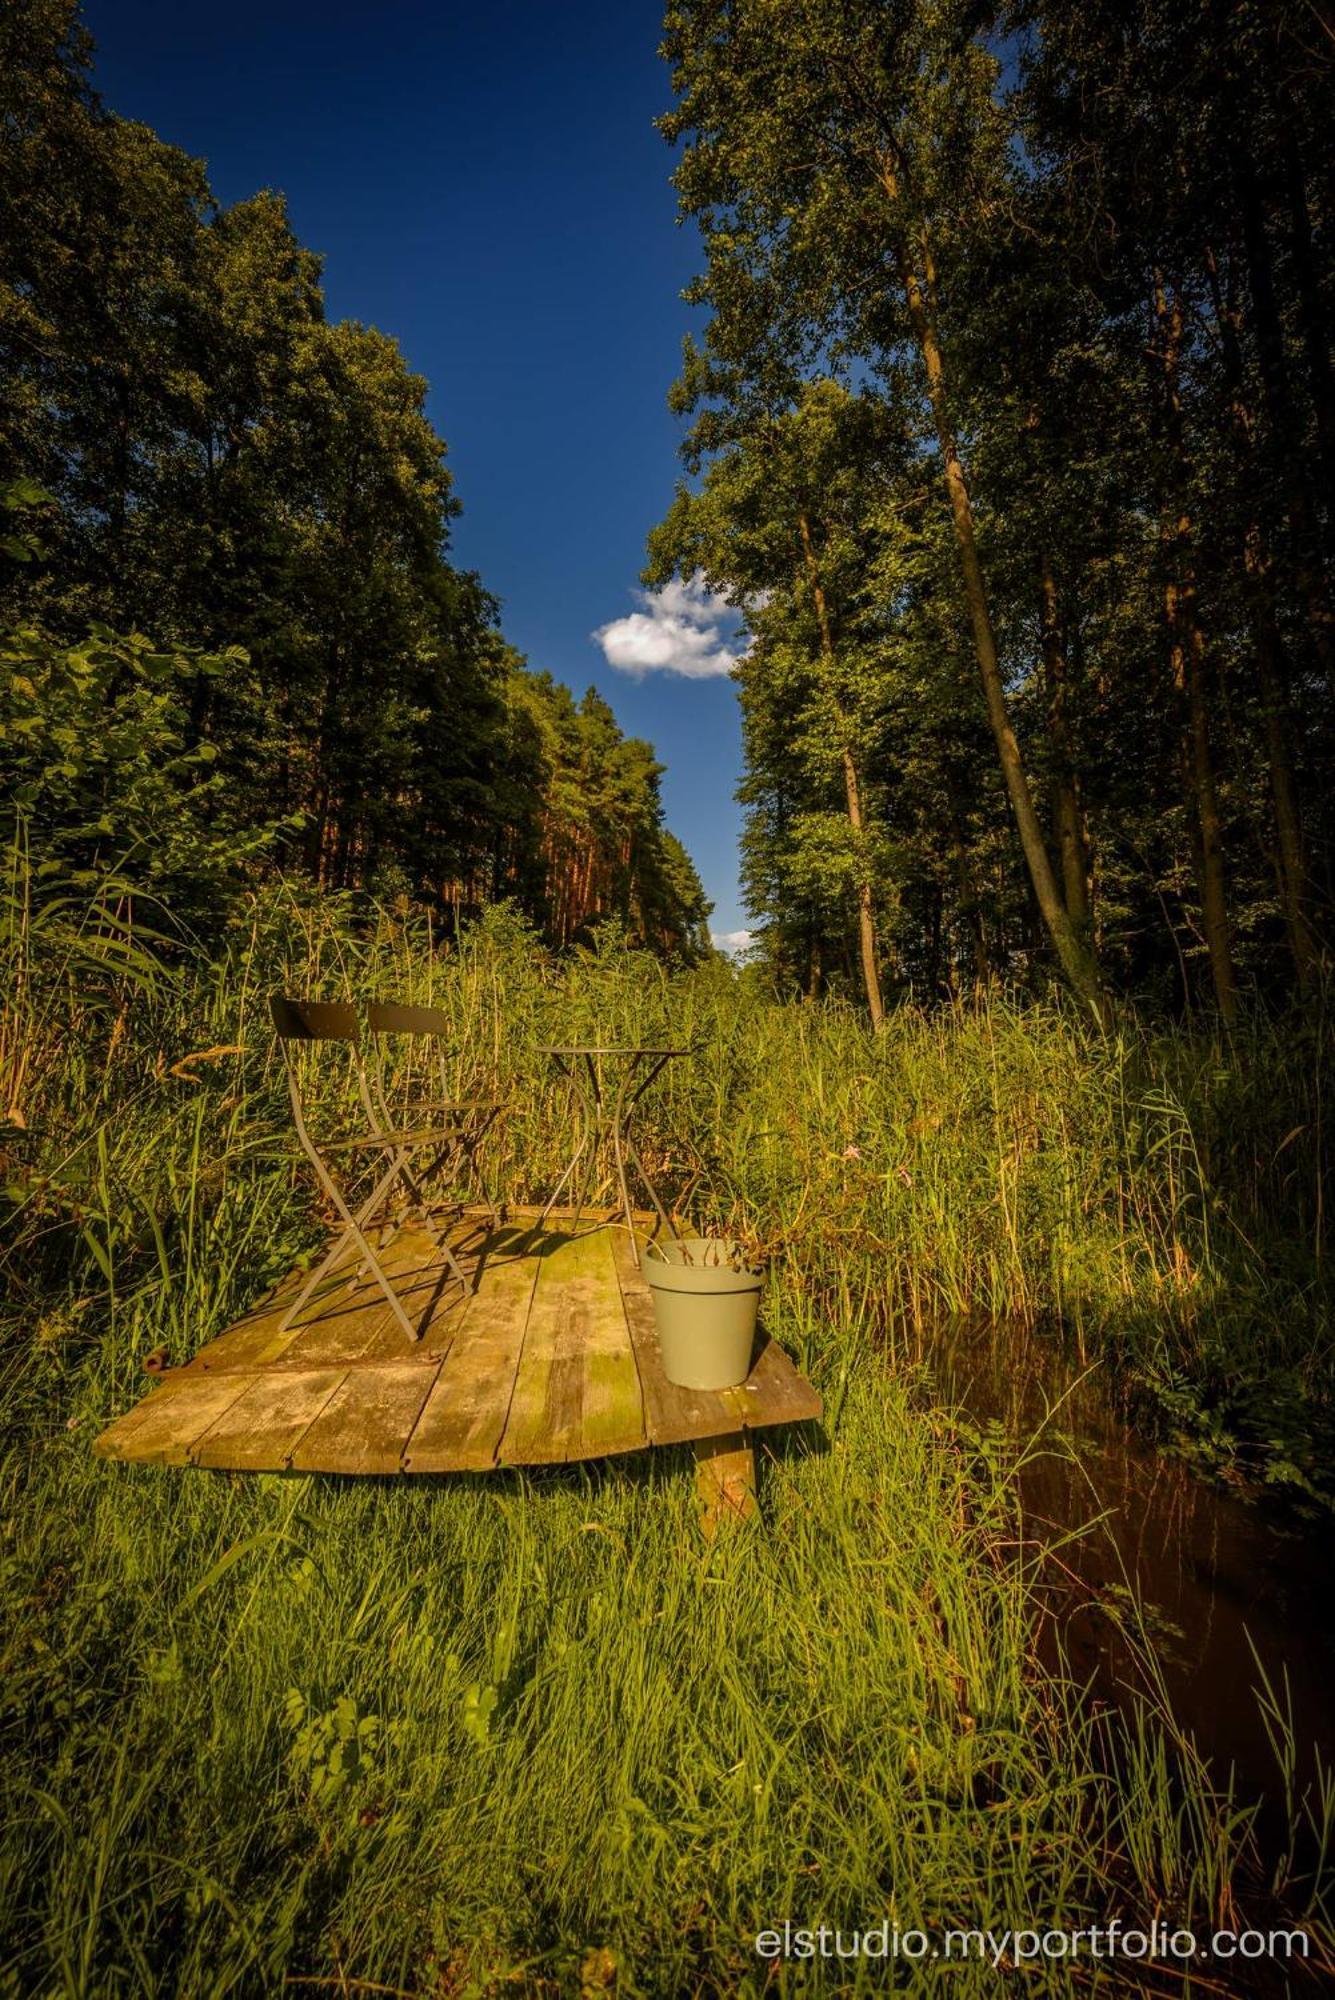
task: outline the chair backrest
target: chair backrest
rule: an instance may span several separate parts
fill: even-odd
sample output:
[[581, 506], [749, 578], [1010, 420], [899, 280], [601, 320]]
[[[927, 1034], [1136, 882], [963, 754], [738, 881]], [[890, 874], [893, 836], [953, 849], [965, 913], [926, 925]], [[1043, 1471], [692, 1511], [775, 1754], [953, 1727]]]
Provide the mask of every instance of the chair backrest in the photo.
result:
[[434, 1007], [393, 1002], [372, 1002], [367, 1004], [366, 1017], [368, 1032], [373, 1035], [402, 1034], [421, 1036], [447, 1036], [450, 1032], [450, 1022], [444, 1011]]
[[374, 1119], [368, 1099], [362, 1057], [357, 1009], [352, 1002], [325, 1002], [291, 999], [275, 992], [269, 996], [269, 1005], [283, 1060], [293, 1116], [300, 1142], [322, 1177], [326, 1172], [306, 1123], [303, 1086], [299, 1072], [308, 1068], [293, 1044], [338, 1043], [345, 1045], [356, 1077], [359, 1095]]
[[355, 1005], [348, 1002], [319, 1002], [291, 999], [272, 993], [269, 1002], [271, 1014], [278, 1037], [283, 1041], [339, 1041], [356, 1043], [360, 1035]]

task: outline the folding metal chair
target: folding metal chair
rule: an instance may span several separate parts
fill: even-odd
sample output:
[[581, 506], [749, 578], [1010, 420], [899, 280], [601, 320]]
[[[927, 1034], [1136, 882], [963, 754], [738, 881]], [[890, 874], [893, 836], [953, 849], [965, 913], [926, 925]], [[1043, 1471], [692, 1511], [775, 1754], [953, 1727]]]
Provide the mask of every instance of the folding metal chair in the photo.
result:
[[[421, 1185], [411, 1169], [419, 1154], [430, 1151], [433, 1165], [458, 1146], [457, 1122], [396, 1129], [383, 1110], [383, 1096], [374, 1095], [362, 1058], [357, 1010], [351, 1003], [298, 1001], [272, 994], [270, 1008], [286, 1070], [290, 1100], [298, 1138], [320, 1184], [345, 1225], [278, 1324], [286, 1332], [349, 1243], [357, 1245], [361, 1265], [369, 1269], [408, 1340], [417, 1340], [421, 1333], [411, 1323], [367, 1233], [373, 1227], [399, 1183], [415, 1202], [422, 1203]], [[370, 1130], [356, 1137], [317, 1142], [308, 1128], [294, 1045], [314, 1042], [338, 1043], [346, 1047]], [[354, 1212], [325, 1155], [379, 1153], [384, 1163], [370, 1191]], [[469, 1281], [443, 1234], [430, 1233], [453, 1276], [469, 1291]]]
[[[499, 1100], [464, 1098], [446, 1095], [438, 1099], [410, 1099], [408, 1109], [412, 1120], [449, 1121], [445, 1128], [452, 1134], [423, 1173], [404, 1171], [404, 1180], [412, 1185], [448, 1172], [454, 1177], [468, 1176], [478, 1191], [495, 1227], [503, 1219], [480, 1163], [480, 1147], [504, 1107]], [[377, 1042], [400, 1036], [441, 1041], [451, 1033], [451, 1022], [442, 1010], [428, 1006], [389, 1002], [370, 1002], [366, 1009], [367, 1032]], [[367, 1072], [373, 1104], [368, 1104], [373, 1123], [388, 1134], [395, 1121], [385, 1097], [383, 1061], [378, 1057]], [[419, 1186], [415, 1197], [427, 1216], [430, 1208]], [[438, 1073], [442, 1089], [446, 1081], [442, 1062]]]

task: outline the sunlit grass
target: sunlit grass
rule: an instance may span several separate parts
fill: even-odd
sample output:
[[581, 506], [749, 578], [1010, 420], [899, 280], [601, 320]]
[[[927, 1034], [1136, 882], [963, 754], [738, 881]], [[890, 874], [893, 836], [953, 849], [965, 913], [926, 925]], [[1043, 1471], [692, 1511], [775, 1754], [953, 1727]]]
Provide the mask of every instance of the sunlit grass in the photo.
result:
[[[634, 1992], [739, 1991], [756, 1931], [777, 1920], [1001, 1926], [1030, 1911], [1073, 1926], [1098, 1909], [1159, 1894], [1199, 1917], [1222, 1908], [1240, 1834], [1205, 1796], [1142, 1783], [1163, 1742], [1122, 1746], [1134, 1768], [1119, 1793], [1071, 1689], [1033, 1671], [1026, 1582], [999, 1560], [988, 1494], [949, 1435], [865, 1357], [837, 1389], [830, 1450], [800, 1437], [765, 1467], [765, 1527], [704, 1550], [695, 1532], [689, 1459], [664, 1453], [641, 1465], [414, 1485], [170, 1473], [89, 1464], [87, 1428], [48, 1437], [38, 1492], [11, 1457], [6, 1473], [10, 1752], [4, 1863], [18, 1989], [155, 1991], [219, 1992], [276, 1988], [284, 1971], [343, 1972], [419, 1991], [448, 1966], [451, 1990], [484, 1990], [523, 1969], [568, 1987], [586, 1950], [610, 1949]], [[1138, 1827], [1134, 1866], [1122, 1855], [1126, 1820]]]
[[[1225, 1048], [1133, 1033], [1103, 1045], [1058, 1012], [992, 1003], [939, 1016], [904, 1011], [875, 1039], [843, 1010], [781, 1007], [721, 965], [674, 978], [622, 948], [554, 968], [503, 918], [448, 952], [395, 924], [360, 932], [336, 909], [271, 897], [220, 964], [127, 982], [67, 976], [34, 945], [6, 1005], [6, 1035], [28, 1050], [20, 1112], [33, 1137], [10, 1142], [5, 1382], [1, 1993], [243, 1993], [276, 1991], [285, 1978], [445, 1995], [505, 1991], [758, 1992], [754, 1932], [774, 1921], [912, 1927], [1075, 1924], [1112, 1909], [1225, 1921], [1246, 1888], [1246, 1804], [1217, 1799], [1162, 1717], [1090, 1720], [1076, 1691], [1035, 1664], [1033, 1579], [1010, 1557], [1007, 1480], [933, 1402], [912, 1339], [945, 1308], [1054, 1317], [1164, 1399], [1181, 1387], [1183, 1430], [1209, 1430], [1210, 1395], [1244, 1368], [1310, 1418], [1330, 1380], [1311, 1251], [1319, 1214], [1316, 1058], [1272, 1037], [1264, 1085]], [[456, 1022], [451, 1081], [512, 1097], [502, 1172], [512, 1199], [538, 1194], [559, 1166], [570, 1120], [537, 1047], [576, 1038], [690, 1041], [641, 1124], [650, 1168], [695, 1216], [754, 1231], [774, 1254], [769, 1321], [826, 1398], [825, 1434], [794, 1432], [764, 1465], [764, 1526], [706, 1549], [696, 1535], [689, 1457], [671, 1452], [576, 1470], [411, 1483], [165, 1472], [92, 1460], [93, 1432], [141, 1392], [144, 1353], [194, 1353], [319, 1235], [308, 1189], [293, 1164], [264, 1006], [268, 988], [433, 999]], [[1242, 1442], [1259, 1465], [1297, 1447], [1263, 1428]], [[993, 1991], [981, 1969], [950, 1990]]]

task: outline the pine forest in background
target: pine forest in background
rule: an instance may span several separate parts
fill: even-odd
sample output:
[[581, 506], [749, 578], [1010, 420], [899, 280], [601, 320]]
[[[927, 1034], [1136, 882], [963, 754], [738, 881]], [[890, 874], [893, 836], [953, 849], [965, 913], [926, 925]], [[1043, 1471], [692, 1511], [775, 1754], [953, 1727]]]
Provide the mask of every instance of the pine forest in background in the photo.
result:
[[653, 575], [696, 571], [749, 607], [754, 644], [742, 663], [746, 890], [786, 989], [858, 991], [876, 1017], [897, 993], [930, 999], [997, 979], [1029, 982], [1054, 965], [1099, 1015], [1112, 995], [1235, 1019], [1242, 994], [1280, 999], [1309, 987], [1330, 932], [1335, 401], [1331, 362], [1335, 36], [1326, 10], [1299, 0], [1021, 0], [1005, 7], [941, 0], [685, 0], [667, 13], [680, 212], [700, 227], [706, 261], [693, 295], [709, 316], [675, 389], [693, 478], [653, 540]]
[[[649, 581], [699, 574], [746, 611], [743, 877], [764, 963], [784, 992], [857, 994], [878, 1020], [897, 995], [929, 1000], [997, 980], [1035, 987], [1057, 969], [1099, 1015], [1116, 995], [1175, 1012], [1305, 992], [1321, 963], [1335, 878], [1331, 808], [1335, 394], [1331, 362], [1332, 35], [1307, 5], [1027, 0], [1011, 8], [841, 0], [688, 0], [667, 15], [680, 211], [699, 225], [706, 259], [692, 296], [708, 317], [675, 389], [689, 478], [650, 544]], [[326, 886], [420, 899], [460, 916], [510, 897], [560, 946], [609, 913], [668, 955], [707, 949], [706, 904], [690, 858], [663, 825], [655, 760], [592, 690], [579, 702], [505, 645], [494, 599], [447, 556], [456, 499], [421, 381], [380, 331], [325, 318], [318, 258], [297, 243], [276, 193], [218, 208], [198, 162], [99, 105], [71, 0], [24, 0], [0, 30], [7, 160], [0, 322], [7, 533], [4, 746], [22, 776], [20, 826], [48, 869], [150, 885], [186, 915], [276, 860]], [[105, 711], [120, 734], [114, 778], [87, 724]], [[193, 800], [205, 837], [184, 837], [180, 800]]]
[[367, 889], [384, 901], [423, 899], [458, 920], [509, 897], [560, 947], [609, 914], [670, 957], [707, 950], [707, 906], [691, 860], [664, 824], [652, 747], [622, 734], [607, 703], [592, 689], [579, 701], [502, 640], [496, 604], [479, 579], [449, 561], [450, 523], [458, 510], [443, 444], [425, 414], [426, 385], [383, 332], [326, 318], [319, 258], [296, 241], [281, 196], [269, 192], [220, 208], [198, 161], [102, 107], [86, 78], [91, 51], [71, 0], [23, 0], [0, 19], [0, 116], [6, 155], [0, 218], [0, 482], [9, 518], [0, 560], [0, 750], [15, 787], [3, 810], [39, 869], [39, 893], [95, 889], [109, 909], [130, 889], [148, 893], [179, 922], [215, 921], [233, 893], [279, 862], [329, 889]]

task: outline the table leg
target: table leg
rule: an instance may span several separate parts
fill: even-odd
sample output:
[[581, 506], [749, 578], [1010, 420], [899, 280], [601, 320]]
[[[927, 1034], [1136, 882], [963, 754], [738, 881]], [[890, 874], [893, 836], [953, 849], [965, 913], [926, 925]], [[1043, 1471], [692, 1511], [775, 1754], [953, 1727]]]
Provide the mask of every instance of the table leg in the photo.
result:
[[605, 1116], [601, 1074], [594, 1056], [586, 1051], [584, 1055], [584, 1063], [588, 1073], [588, 1087], [587, 1094], [578, 1080], [578, 1064], [571, 1070], [571, 1080], [579, 1097], [587, 1123], [586, 1129], [590, 1142], [584, 1173], [571, 1223], [572, 1231], [577, 1229], [581, 1214], [592, 1192]]
[[628, 1146], [628, 1137], [625, 1130], [635, 1098], [631, 1098], [631, 1107], [626, 1104], [627, 1089], [634, 1075], [635, 1063], [633, 1058], [615, 1096], [611, 1120], [611, 1134], [622, 1210], [634, 1254], [638, 1263], [640, 1249], [636, 1238], [625, 1163], [625, 1153]]
[[[577, 1075], [566, 1063], [562, 1057], [557, 1057], [556, 1061], [561, 1072], [571, 1084], [581, 1113], [583, 1128], [571, 1156], [546, 1203], [538, 1220], [538, 1229], [545, 1228], [547, 1220], [561, 1193], [584, 1157], [586, 1149], [591, 1144], [596, 1158], [597, 1142], [597, 1118], [590, 1116], [589, 1105]], [[581, 1191], [580, 1202], [581, 1208], [584, 1196]]]
[[759, 1518], [754, 1451], [744, 1431], [694, 1441], [697, 1482], [697, 1498], [701, 1530], [707, 1542], [715, 1539], [721, 1524], [753, 1521]]
[[635, 1168], [667, 1235], [674, 1240], [680, 1240], [680, 1234], [661, 1201], [648, 1174], [628, 1136], [624, 1141], [626, 1157]]
[[[625, 1054], [630, 1058], [613, 1097], [604, 1095], [603, 1077], [593, 1049], [580, 1049], [565, 1054], [549, 1051], [570, 1084], [584, 1119], [584, 1130], [538, 1220], [543, 1228], [561, 1193], [583, 1161], [584, 1167], [571, 1227], [576, 1226], [589, 1196], [598, 1163], [600, 1143], [609, 1136], [613, 1146], [618, 1198], [638, 1263], [639, 1257], [629, 1186], [629, 1167], [637, 1172], [665, 1232], [675, 1239], [679, 1234], [657, 1193], [628, 1131], [636, 1104], [660, 1073], [673, 1051], [605, 1051], [610, 1055]], [[587, 1084], [580, 1070], [581, 1060], [587, 1072]]]
[[659, 1057], [634, 1088], [635, 1065], [629, 1069], [617, 1094], [613, 1110], [612, 1131], [622, 1205], [636, 1260], [640, 1262], [640, 1248], [635, 1233], [626, 1169], [627, 1163], [633, 1165], [667, 1234], [676, 1240], [678, 1233], [665, 1209], [630, 1137], [629, 1126], [635, 1106], [663, 1069], [668, 1058]]

